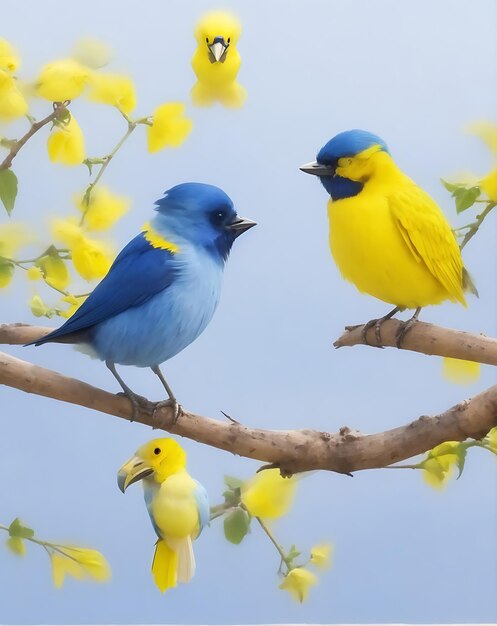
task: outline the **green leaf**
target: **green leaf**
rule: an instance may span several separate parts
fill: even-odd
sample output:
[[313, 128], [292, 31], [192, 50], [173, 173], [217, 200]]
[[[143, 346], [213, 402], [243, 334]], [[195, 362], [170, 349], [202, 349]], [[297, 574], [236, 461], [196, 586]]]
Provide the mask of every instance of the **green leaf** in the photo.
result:
[[9, 536], [6, 541], [6, 545], [13, 554], [20, 556], [24, 556], [26, 552], [26, 549], [24, 541], [21, 537], [13, 536]]
[[233, 490], [237, 489], [241, 489], [242, 486], [244, 481], [235, 477], [227, 475], [225, 475], [224, 478], [224, 482], [226, 486]]
[[292, 545], [288, 554], [287, 555], [287, 559], [290, 561], [292, 561], [302, 554], [301, 553], [300, 550], [299, 552], [295, 545]]
[[456, 210], [458, 214], [468, 209], [473, 205], [480, 195], [480, 189], [478, 186], [467, 188], [461, 187], [455, 190], [452, 194], [455, 200], [456, 206]]
[[16, 176], [11, 169], [0, 170], [0, 198], [8, 214], [10, 215], [14, 207], [18, 189], [18, 181]]
[[463, 444], [461, 444], [457, 449], [457, 465], [459, 472], [457, 478], [458, 479], [459, 479], [463, 472], [465, 465], [466, 458], [467, 454], [467, 447]]
[[451, 193], [452, 193], [463, 187], [464, 186], [459, 183], [451, 183], [443, 179], [440, 179], [444, 187]]
[[16, 537], [20, 538], [29, 539], [34, 536], [34, 530], [22, 524], [19, 518], [15, 518], [11, 524], [10, 524], [8, 532], [10, 537]]
[[0, 257], [0, 288], [6, 287], [10, 282], [14, 274], [15, 268], [14, 264], [10, 261], [7, 260]]
[[228, 515], [224, 518], [224, 531], [226, 539], [233, 544], [240, 544], [244, 537], [249, 532], [250, 524], [250, 519], [246, 511], [240, 508], [236, 508]]

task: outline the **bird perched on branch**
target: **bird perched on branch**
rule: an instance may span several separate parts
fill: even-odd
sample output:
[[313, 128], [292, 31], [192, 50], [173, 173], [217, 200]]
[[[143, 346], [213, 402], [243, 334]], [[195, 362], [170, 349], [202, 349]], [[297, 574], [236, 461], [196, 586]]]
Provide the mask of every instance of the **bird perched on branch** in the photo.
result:
[[303, 165], [300, 170], [317, 176], [331, 197], [328, 206], [331, 252], [343, 277], [352, 283], [362, 292], [394, 305], [394, 309], [382, 318], [368, 322], [362, 331], [365, 343], [368, 328], [375, 326], [377, 343], [381, 344], [381, 323], [403, 309], [416, 309], [413, 317], [402, 326], [397, 338], [397, 346], [401, 345], [402, 338], [416, 320], [422, 307], [438, 304], [446, 300], [466, 305], [465, 291], [477, 292], [463, 264], [461, 253], [454, 234], [443, 213], [434, 200], [399, 169], [392, 158], [386, 144], [380, 137], [364, 130], [351, 130], [340, 133], [333, 138], [318, 152], [317, 161]]
[[115, 369], [116, 364], [150, 367], [159, 378], [169, 397], [163, 404], [173, 405], [176, 420], [181, 410], [172, 391], [162, 374], [159, 365], [177, 354], [195, 340], [210, 322], [219, 301], [224, 266], [235, 239], [256, 223], [238, 216], [231, 200], [222, 190], [214, 186], [200, 183], [184, 183], [171, 188], [156, 204], [157, 215], [144, 227], [142, 232], [128, 243], [115, 260], [108, 273], [78, 310], [58, 329], [32, 343], [39, 345], [50, 342], [58, 342], [79, 344], [81, 350], [104, 361], [119, 383], [132, 404], [134, 418], [140, 400], [124, 382]]
[[152, 573], [155, 581], [161, 592], [176, 586], [177, 582], [188, 583], [195, 573], [195, 561], [192, 543], [200, 534], [204, 526], [209, 523], [210, 515], [208, 496], [203, 486], [189, 475], [186, 469], [186, 453], [178, 443], [170, 438], [159, 438], [141, 446], [133, 457], [122, 466], [118, 473], [118, 484], [123, 494], [129, 485], [141, 480], [143, 484], [145, 501], [152, 524], [158, 537], [152, 567]]
[[217, 11], [206, 14], [199, 22], [195, 31], [195, 35], [198, 45], [192, 59], [192, 66], [197, 78], [197, 82], [191, 90], [193, 103], [200, 106], [208, 106], [217, 101], [228, 107], [241, 107], [246, 99], [246, 90], [236, 81], [241, 61], [236, 45], [241, 33], [241, 27], [237, 17], [225, 12]]

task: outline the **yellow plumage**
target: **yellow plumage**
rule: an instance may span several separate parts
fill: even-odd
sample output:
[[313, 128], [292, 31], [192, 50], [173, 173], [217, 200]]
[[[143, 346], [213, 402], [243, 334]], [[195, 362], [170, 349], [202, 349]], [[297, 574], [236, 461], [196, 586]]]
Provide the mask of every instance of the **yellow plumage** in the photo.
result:
[[362, 191], [353, 197], [330, 201], [328, 207], [331, 252], [342, 275], [361, 291], [401, 308], [418, 308], [448, 300], [466, 305], [463, 289], [465, 276], [461, 255], [456, 239], [443, 213], [434, 200], [400, 170], [387, 152], [366, 150], [352, 158], [339, 158], [336, 174], [342, 177], [365, 182]]
[[196, 26], [195, 35], [198, 45], [192, 59], [192, 66], [198, 81], [193, 87], [191, 93], [194, 104], [201, 106], [208, 106], [217, 101], [228, 107], [241, 107], [246, 99], [246, 90], [236, 81], [241, 62], [240, 56], [236, 47], [237, 42], [241, 33], [241, 27], [237, 18], [226, 12], [217, 11], [206, 14]]
[[207, 495], [203, 487], [186, 472], [186, 454], [178, 443], [168, 438], [154, 439], [137, 450], [136, 455], [124, 464], [118, 474], [118, 484], [123, 491], [134, 482], [142, 479], [147, 508], [155, 530], [158, 536], [152, 566], [152, 573], [157, 586], [163, 592], [179, 583], [189, 583], [195, 572], [195, 562], [192, 541], [197, 538], [203, 527], [209, 520], [209, 507]]

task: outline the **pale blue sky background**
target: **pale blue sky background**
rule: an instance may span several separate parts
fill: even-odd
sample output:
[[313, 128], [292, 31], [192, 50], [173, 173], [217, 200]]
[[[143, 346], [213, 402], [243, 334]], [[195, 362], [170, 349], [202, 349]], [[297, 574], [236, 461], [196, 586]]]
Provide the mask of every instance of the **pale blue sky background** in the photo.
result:
[[[238, 12], [245, 28], [239, 47], [244, 63], [239, 77], [250, 95], [243, 111], [187, 109], [196, 126], [182, 149], [149, 155], [140, 129], [105, 174], [105, 184], [133, 199], [133, 208], [114, 232], [121, 247], [150, 216], [153, 202], [171, 185], [191, 179], [218, 184], [232, 197], [240, 212], [260, 224], [237, 242], [227, 268], [222, 302], [213, 322], [200, 340], [162, 368], [184, 406], [215, 418], [221, 408], [246, 424], [276, 428], [313, 427], [333, 431], [345, 424], [370, 433], [397, 426], [425, 413], [435, 413], [495, 383], [495, 370], [485, 367], [481, 380], [467, 389], [451, 385], [440, 377], [440, 360], [411, 353], [362, 348], [334, 351], [331, 344], [346, 323], [357, 323], [386, 312], [384, 304], [359, 294], [341, 280], [327, 250], [326, 195], [318, 181], [297, 171], [329, 137], [346, 128], [361, 127], [382, 135], [400, 165], [439, 201], [454, 224], [454, 207], [438, 179], [463, 169], [483, 173], [491, 166], [490, 156], [476, 138], [463, 134], [464, 125], [476, 119], [496, 119], [497, 9], [494, 1], [288, 0], [213, 3], [196, 1], [27, 2], [3, 0], [1, 34], [17, 45], [24, 59], [22, 76], [33, 76], [40, 64], [68, 53], [77, 37], [89, 35], [104, 39], [116, 49], [114, 69], [129, 72], [137, 82], [140, 115], [166, 100], [187, 100], [192, 80], [193, 24], [204, 11], [222, 6]], [[227, 544], [216, 521], [196, 544], [198, 567], [194, 582], [161, 596], [149, 575], [154, 538], [138, 486], [121, 495], [116, 484], [116, 470], [152, 432], [143, 426], [2, 388], [0, 418], [0, 522], [9, 522], [18, 515], [45, 537], [98, 547], [108, 556], [115, 575], [107, 586], [69, 580], [62, 590], [53, 589], [47, 556], [33, 545], [21, 561], [0, 547], [0, 623], [41, 623], [464, 622], [497, 621], [497, 460], [481, 450], [471, 451], [463, 478], [440, 493], [429, 489], [416, 472], [369, 471], [350, 478], [321, 472], [303, 481], [293, 512], [275, 528], [281, 542], [305, 548], [327, 539], [335, 544], [334, 569], [325, 573], [306, 604], [299, 606], [278, 589], [276, 553], [257, 529], [238, 547]], [[86, 171], [50, 165], [43, 131], [14, 162], [21, 188], [14, 217], [41, 227], [49, 214], [70, 214], [72, 194], [87, 183]], [[496, 224], [494, 215], [464, 253], [482, 296], [466, 310], [449, 304], [423, 312], [426, 320], [496, 336]], [[258, 464], [184, 440], [192, 474], [204, 483], [214, 503], [221, 498], [223, 473], [249, 477]], [[104, 366], [62, 345], [8, 351], [21, 357], [115, 391], [117, 386]], [[111, 110], [78, 101], [71, 107], [86, 133], [89, 155], [105, 154], [124, 131], [122, 120]], [[25, 304], [32, 288], [21, 281], [0, 297], [1, 321], [34, 321]], [[154, 399], [161, 392], [151, 372], [129, 368], [123, 373], [132, 387]]]

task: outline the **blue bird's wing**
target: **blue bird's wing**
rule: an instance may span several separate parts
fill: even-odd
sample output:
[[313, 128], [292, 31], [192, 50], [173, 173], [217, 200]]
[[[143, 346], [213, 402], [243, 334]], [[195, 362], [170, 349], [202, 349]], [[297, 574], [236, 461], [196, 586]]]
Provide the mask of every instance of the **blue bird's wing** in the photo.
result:
[[108, 273], [78, 310], [62, 326], [46, 336], [30, 344], [40, 345], [47, 342], [68, 339], [74, 333], [77, 342], [77, 334], [128, 309], [145, 303], [152, 297], [170, 286], [175, 278], [176, 270], [172, 261], [174, 254], [168, 250], [153, 247], [142, 233], [129, 242], [114, 261]]
[[205, 489], [198, 481], [194, 480], [195, 484], [195, 488], [193, 493], [197, 504], [198, 513], [199, 517], [199, 531], [197, 536], [199, 536], [203, 528], [210, 523], [210, 509], [208, 495]]

